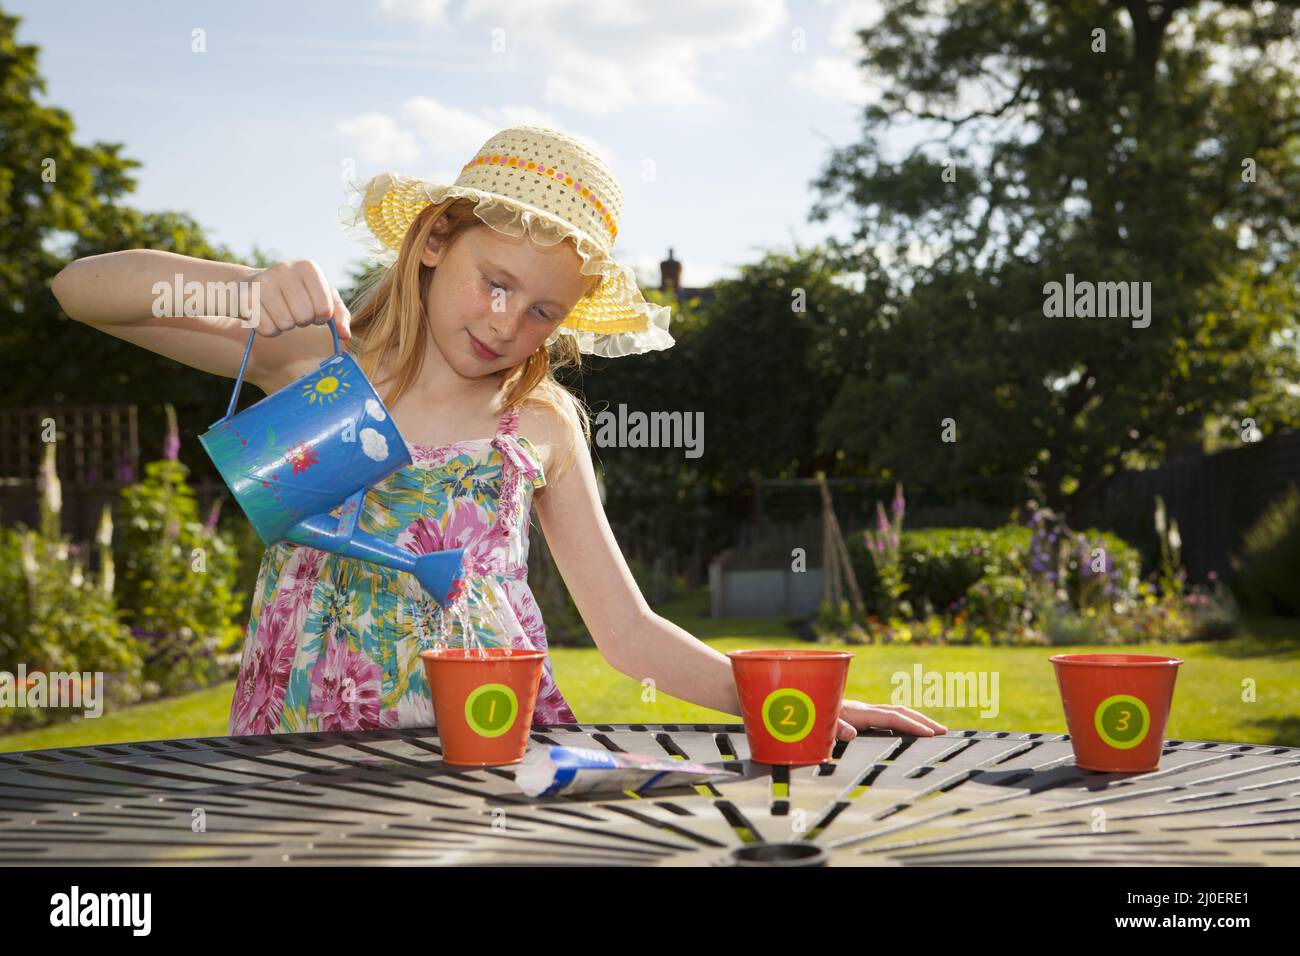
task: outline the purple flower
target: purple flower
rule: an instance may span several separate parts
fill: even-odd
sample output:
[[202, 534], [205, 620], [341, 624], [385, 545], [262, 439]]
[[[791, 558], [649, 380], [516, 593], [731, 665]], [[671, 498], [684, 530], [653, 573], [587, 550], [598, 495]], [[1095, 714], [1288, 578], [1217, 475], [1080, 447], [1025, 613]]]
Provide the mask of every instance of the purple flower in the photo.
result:
[[178, 457], [179, 447], [179, 438], [177, 421], [174, 408], [168, 403], [166, 407], [168, 422], [168, 429], [164, 444], [163, 454], [166, 459], [176, 461]]
[[210, 531], [214, 529], [216, 525], [222, 504], [223, 498], [219, 497], [213, 503], [208, 517], [205, 523], [205, 528]]
[[902, 516], [905, 509], [905, 501], [900, 484], [896, 489], [896, 493], [892, 503], [892, 509], [895, 516]]

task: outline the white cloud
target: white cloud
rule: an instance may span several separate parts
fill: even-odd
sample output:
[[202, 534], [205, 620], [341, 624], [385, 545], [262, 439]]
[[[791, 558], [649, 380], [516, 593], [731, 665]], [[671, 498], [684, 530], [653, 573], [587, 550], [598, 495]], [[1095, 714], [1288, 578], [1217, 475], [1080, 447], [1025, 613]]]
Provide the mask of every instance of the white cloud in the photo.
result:
[[378, 0], [378, 7], [382, 13], [395, 19], [408, 19], [436, 26], [446, 25], [447, 20], [446, 13], [449, 0]]
[[385, 436], [371, 428], [363, 428], [358, 436], [361, 440], [363, 453], [369, 458], [378, 462], [384, 462], [390, 454]]
[[457, 171], [496, 130], [495, 125], [475, 114], [446, 105], [431, 97], [422, 95], [409, 98], [403, 102], [400, 109], [403, 124], [421, 140], [439, 160], [453, 162]]
[[367, 112], [349, 119], [342, 120], [336, 124], [337, 131], [349, 137], [362, 158], [369, 163], [387, 166], [403, 166], [415, 163], [420, 156], [420, 147], [415, 137], [410, 131], [400, 128], [390, 116], [377, 112]]
[[830, 99], [837, 99], [864, 106], [877, 101], [883, 85], [870, 79], [864, 71], [848, 58], [835, 56], [816, 56], [808, 69], [791, 71], [788, 79], [791, 84]]
[[[628, 0], [602, 4], [581, 0], [468, 0], [460, 10], [464, 22], [487, 33], [500, 29], [507, 52], [525, 51], [546, 74], [541, 97], [546, 103], [599, 116], [636, 106], [657, 105], [726, 107], [724, 103], [704, 93], [696, 82], [701, 60], [726, 51], [749, 49], [770, 38], [786, 18], [784, 0]], [[400, 4], [404, 15], [417, 19], [426, 5], [409, 0]], [[443, 4], [430, 4], [429, 17], [445, 17]]]
[[861, 42], [856, 33], [875, 25], [883, 14], [883, 6], [880, 0], [847, 0], [838, 5], [828, 35], [828, 43], [836, 52], [831, 55], [815, 55], [808, 68], [791, 71], [787, 81], [793, 86], [807, 90], [830, 99], [838, 99], [858, 105], [866, 105], [877, 100], [883, 85], [868, 76], [858, 64], [861, 53]]
[[[525, 105], [511, 105], [483, 110], [482, 114], [456, 109], [430, 96], [409, 97], [399, 107], [399, 116], [373, 111], [339, 122], [336, 129], [352, 138], [357, 150], [367, 162], [380, 167], [449, 183], [457, 178], [461, 169], [491, 136], [505, 128], [528, 125], [559, 130], [585, 143], [612, 166], [617, 159], [611, 148], [551, 114]], [[427, 153], [434, 157], [432, 165], [420, 158]], [[423, 164], [419, 170], [408, 168], [418, 161]]]

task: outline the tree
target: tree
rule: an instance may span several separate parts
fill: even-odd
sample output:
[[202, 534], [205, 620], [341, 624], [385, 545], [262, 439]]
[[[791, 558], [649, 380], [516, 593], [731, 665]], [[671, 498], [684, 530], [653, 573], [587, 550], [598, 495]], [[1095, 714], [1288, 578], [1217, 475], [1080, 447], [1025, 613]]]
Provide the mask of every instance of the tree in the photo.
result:
[[[842, 470], [844, 463], [836, 449], [819, 447], [815, 427], [834, 398], [833, 383], [860, 355], [858, 343], [879, 310], [879, 300], [839, 283], [821, 250], [796, 248], [792, 253], [769, 251], [756, 263], [743, 265], [739, 277], [716, 282], [713, 301], [698, 307], [673, 303], [672, 349], [619, 360], [590, 359], [590, 376], [563, 375], [562, 380], [580, 390], [594, 415], [617, 415], [621, 404], [630, 412], [674, 412], [703, 418], [702, 454], [691, 459], [680, 449], [594, 447], [594, 455], [607, 466], [608, 512], [625, 534], [638, 533], [633, 522], [685, 553], [698, 541], [707, 553], [734, 542], [736, 524], [751, 513], [751, 476], [795, 477]], [[652, 291], [648, 298], [670, 302]]]
[[[16, 405], [110, 403], [128, 401], [140, 405], [141, 434], [152, 436], [165, 434], [164, 404], [172, 401], [191, 436], [220, 416], [228, 402], [232, 381], [209, 376], [71, 320], [63, 314], [49, 287], [54, 276], [72, 259], [123, 249], [156, 248], [209, 259], [234, 260], [229, 250], [208, 243], [196, 221], [181, 212], [139, 212], [123, 203], [137, 184], [129, 173], [141, 164], [122, 155], [123, 144], [97, 142], [85, 147], [73, 141], [74, 123], [66, 111], [36, 101], [46, 88], [38, 69], [38, 48], [16, 42], [19, 18], [0, 13], [0, 373], [6, 403]], [[212, 473], [195, 440], [184, 441], [184, 456], [202, 473]], [[267, 259], [255, 251], [254, 262]]]
[[[1300, 261], [1293, 196], [1300, 190], [1300, 115], [1294, 46], [1300, 27], [1294, 3], [1087, 2], [1047, 3], [1040, 0], [966, 0], [948, 5], [906, 0], [889, 4], [879, 24], [861, 32], [862, 66], [883, 81], [881, 100], [865, 109], [863, 141], [835, 151], [819, 179], [815, 221], [842, 204], [857, 217], [853, 236], [833, 244], [846, 264], [883, 249], [899, 253], [887, 268], [906, 296], [897, 316], [869, 338], [864, 370], [848, 375], [822, 427], [822, 440], [843, 446], [870, 467], [921, 480], [946, 480], [958, 474], [1020, 473], [1041, 479], [1050, 503], [1068, 508], [1121, 466], [1150, 463], [1183, 446], [1199, 447], [1207, 415], [1229, 428], [1249, 415], [1266, 431], [1300, 424], [1300, 401], [1283, 386], [1300, 378], [1294, 285]], [[1150, 283], [1149, 320], [1133, 315], [1084, 318], [1050, 316], [1049, 283], [1067, 283], [1067, 274], [1080, 281]], [[899, 159], [887, 159], [881, 141], [900, 124], [919, 120], [940, 129]], [[955, 420], [957, 442], [940, 440], [944, 419]]]

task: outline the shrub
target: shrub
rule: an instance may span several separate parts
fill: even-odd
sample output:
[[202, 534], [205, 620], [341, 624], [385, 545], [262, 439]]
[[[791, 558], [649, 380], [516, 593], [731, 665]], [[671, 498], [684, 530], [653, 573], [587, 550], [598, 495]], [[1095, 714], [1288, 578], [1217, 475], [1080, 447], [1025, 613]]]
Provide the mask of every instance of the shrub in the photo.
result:
[[[919, 613], [926, 602], [939, 611], [955, 611], [968, 603], [972, 586], [983, 579], [993, 577], [1026, 579], [1030, 572], [1031, 528], [1010, 524], [999, 529], [949, 528], [903, 531], [900, 544], [900, 560], [911, 606]], [[1141, 558], [1137, 550], [1113, 534], [1089, 529], [1077, 534], [1092, 547], [1103, 547], [1109, 567], [1113, 568], [1118, 587], [1129, 589], [1140, 574]], [[846, 543], [867, 607], [878, 610], [889, 604], [878, 575], [859, 534], [847, 535]], [[1091, 572], [1091, 564], [1080, 564], [1076, 556], [1067, 560], [1065, 585], [1071, 596], [1077, 595]]]
[[1243, 556], [1232, 561], [1236, 575], [1234, 587], [1243, 605], [1251, 610], [1273, 614], [1300, 615], [1300, 494], [1293, 483], [1282, 497], [1272, 502], [1244, 535]]
[[1028, 599], [1028, 589], [1024, 578], [1017, 575], [991, 575], [971, 584], [966, 593], [966, 609], [971, 619], [994, 629], [1012, 629], [1019, 623]]
[[[54, 465], [55, 443], [49, 443], [40, 475], [40, 529], [0, 528], [0, 669], [17, 676], [22, 668], [28, 672], [101, 672], [105, 681], [95, 689], [106, 709], [138, 700], [141, 666], [139, 646], [119, 619], [114, 599], [111, 562], [102, 562], [100, 578], [92, 579], [78, 547], [60, 533], [61, 491]], [[9, 731], [41, 726], [68, 714], [51, 707], [0, 707], [0, 730]], [[107, 508], [98, 535], [106, 551], [113, 531]]]
[[188, 468], [177, 460], [167, 458], [146, 464], [145, 480], [122, 490], [121, 521], [124, 531], [118, 540], [119, 602], [134, 633], [144, 644], [144, 677], [150, 692], [167, 695], [227, 678], [237, 666], [242, 646], [243, 627], [234, 621], [244, 604], [244, 597], [236, 593], [237, 561], [235, 547], [225, 534], [198, 521], [195, 497], [187, 482]]
[[213, 504], [205, 523], [208, 527], [219, 526], [227, 540], [232, 544], [236, 555], [237, 573], [233, 588], [240, 600], [240, 610], [236, 619], [246, 623], [249, 618], [255, 589], [267, 548], [251, 523], [237, 506], [229, 503], [223, 498], [218, 498]]

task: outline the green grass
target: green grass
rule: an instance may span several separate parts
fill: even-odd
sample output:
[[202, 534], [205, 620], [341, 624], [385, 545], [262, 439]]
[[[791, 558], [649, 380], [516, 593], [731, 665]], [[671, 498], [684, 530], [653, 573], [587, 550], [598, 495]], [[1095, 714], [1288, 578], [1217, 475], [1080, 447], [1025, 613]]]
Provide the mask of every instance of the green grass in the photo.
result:
[[[1172, 645], [1150, 644], [1124, 647], [1124, 652], [1166, 654], [1183, 658], [1166, 737], [1300, 746], [1300, 643], [1295, 640], [1300, 623], [1282, 618], [1251, 618], [1243, 635], [1225, 642]], [[998, 674], [999, 713], [981, 718], [979, 708], [914, 707], [953, 729], [1066, 732], [1050, 656], [1058, 652], [1112, 651], [1116, 648], [929, 647], [840, 645], [854, 653], [846, 696], [871, 703], [892, 703], [891, 675], [921, 666], [924, 671], [985, 671]], [[176, 698], [142, 705], [92, 720], [82, 719], [0, 738], [0, 752], [108, 743], [225, 735], [234, 681]], [[642, 701], [642, 684], [611, 669], [595, 648], [552, 648], [553, 665], [558, 683], [581, 721], [593, 723], [659, 723], [738, 722], [738, 717], [687, 703], [659, 692], [655, 702]], [[710, 619], [707, 594], [703, 589], [675, 603], [658, 608], [658, 612], [719, 651], [756, 647], [804, 646], [781, 621], [769, 619]], [[1245, 682], [1254, 681], [1256, 701], [1242, 701]]]

